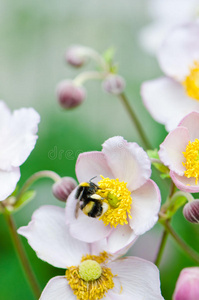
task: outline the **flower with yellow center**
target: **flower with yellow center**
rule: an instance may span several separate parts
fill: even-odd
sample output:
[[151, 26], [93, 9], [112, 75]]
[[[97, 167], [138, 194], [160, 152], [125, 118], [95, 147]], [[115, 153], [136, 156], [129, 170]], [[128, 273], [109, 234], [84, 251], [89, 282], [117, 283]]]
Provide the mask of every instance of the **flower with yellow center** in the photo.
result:
[[159, 156], [161, 160], [165, 165], [169, 167], [170, 171], [170, 175], [175, 185], [182, 191], [190, 193], [199, 192], [199, 113], [195, 112], [192, 112], [185, 117], [181, 122], [178, 127], [169, 133], [162, 144], [160, 146]]
[[199, 62], [197, 61], [195, 61], [193, 65], [194, 66], [190, 68], [190, 72], [189, 74], [182, 83], [185, 88], [186, 91], [188, 96], [193, 98], [194, 99], [199, 100]]
[[[69, 196], [67, 200], [66, 211], [66, 220], [70, 228], [70, 233], [76, 238], [86, 242], [96, 242], [106, 237], [105, 250], [110, 253], [115, 252], [120, 246], [120, 242], [125, 247], [131, 245], [138, 235], [142, 234], [148, 230], [157, 222], [160, 205], [160, 195], [159, 190], [154, 182], [150, 180], [151, 168], [151, 164], [149, 158], [144, 150], [137, 143], [129, 143], [120, 136], [116, 136], [105, 141], [101, 152], [96, 151], [83, 153], [79, 155], [76, 165], [76, 172], [77, 178], [80, 184]], [[76, 214], [79, 187], [85, 187], [86, 192], [81, 194], [81, 202], [78, 209], [78, 213]], [[87, 204], [84, 208], [82, 203]], [[92, 184], [97, 186], [93, 188]]]
[[128, 257], [121, 259], [116, 258], [122, 255], [121, 251], [113, 256], [104, 251], [103, 247], [106, 241], [103, 240], [97, 243], [85, 243], [73, 238], [70, 234], [69, 226], [65, 223], [65, 212], [63, 208], [52, 206], [44, 206], [35, 211], [31, 221], [28, 226], [21, 227], [18, 232], [27, 238], [29, 243], [36, 253], [38, 257], [51, 264], [56, 267], [63, 269], [63, 275], [54, 277], [48, 282], [41, 295], [39, 300], [98, 300], [102, 299], [113, 300], [118, 298], [122, 300], [131, 299], [143, 299], [147, 296], [147, 300], [163, 300], [160, 290], [159, 273], [157, 267], [152, 263], [136, 257]]

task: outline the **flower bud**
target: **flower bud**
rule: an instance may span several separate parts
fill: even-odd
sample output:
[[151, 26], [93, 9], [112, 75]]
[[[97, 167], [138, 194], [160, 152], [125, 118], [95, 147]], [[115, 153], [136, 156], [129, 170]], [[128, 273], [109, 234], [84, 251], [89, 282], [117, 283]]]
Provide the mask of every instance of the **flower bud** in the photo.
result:
[[189, 222], [194, 223], [199, 223], [199, 199], [195, 200], [186, 204], [183, 209], [183, 212], [184, 216]]
[[103, 81], [102, 85], [104, 90], [109, 93], [111, 94], [118, 95], [122, 93], [125, 87], [125, 82], [123, 78], [121, 76], [113, 74], [111, 74], [106, 77], [107, 78]]
[[186, 268], [181, 271], [179, 278], [178, 278], [173, 297], [173, 300], [195, 300], [199, 299], [199, 267], [193, 267], [189, 268]]
[[66, 202], [67, 199], [70, 194], [75, 188], [77, 186], [77, 182], [71, 177], [64, 177], [60, 179], [60, 180], [53, 184], [52, 189], [53, 195], [59, 200]]
[[58, 101], [61, 107], [65, 109], [69, 109], [77, 106], [81, 104], [86, 97], [86, 92], [84, 88], [80, 86], [76, 86], [73, 82], [74, 81], [67, 80], [63, 80], [65, 81], [60, 82], [57, 88], [57, 93]]
[[87, 48], [82, 46], [74, 45], [76, 46], [72, 46], [67, 50], [66, 55], [66, 59], [67, 63], [75, 67], [80, 67], [86, 63], [88, 59]]

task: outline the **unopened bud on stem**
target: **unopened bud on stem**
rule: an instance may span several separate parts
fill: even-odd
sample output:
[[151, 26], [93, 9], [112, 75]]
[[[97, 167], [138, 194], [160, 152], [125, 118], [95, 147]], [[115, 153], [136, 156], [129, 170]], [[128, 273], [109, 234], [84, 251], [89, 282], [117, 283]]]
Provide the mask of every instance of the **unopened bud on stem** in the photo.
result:
[[184, 216], [189, 222], [194, 223], [198, 223], [199, 225], [199, 199], [195, 200], [192, 200], [194, 201], [188, 203], [184, 206], [183, 211]]
[[53, 184], [52, 190], [53, 194], [57, 199], [62, 201], [65, 202], [72, 191], [76, 188], [77, 184], [77, 182], [71, 177], [64, 177], [60, 179], [60, 180]]
[[186, 268], [181, 271], [179, 278], [178, 278], [173, 297], [173, 300], [195, 300], [199, 299], [199, 267], [193, 267], [189, 268]]
[[88, 59], [88, 55], [89, 53], [88, 48], [78, 45], [74, 45], [69, 48], [66, 53], [66, 59], [67, 63], [73, 66], [74, 67], [80, 67], [84, 65], [87, 61]]
[[65, 109], [69, 109], [75, 107], [79, 105], [83, 102], [86, 97], [86, 93], [85, 89], [81, 86], [77, 86], [72, 80], [65, 80], [61, 82], [60, 82], [57, 88], [57, 93], [58, 101], [61, 107]]
[[121, 94], [124, 90], [125, 86], [125, 82], [123, 78], [120, 76], [116, 74], [111, 74], [106, 77], [107, 78], [103, 81], [102, 85], [104, 90], [109, 93], [112, 94], [117, 95]]

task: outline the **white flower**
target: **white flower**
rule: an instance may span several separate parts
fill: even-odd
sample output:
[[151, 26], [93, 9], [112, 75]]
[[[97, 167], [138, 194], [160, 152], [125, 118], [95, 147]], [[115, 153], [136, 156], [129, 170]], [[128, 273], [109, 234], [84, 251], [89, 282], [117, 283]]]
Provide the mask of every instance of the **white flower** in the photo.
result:
[[34, 109], [30, 108], [22, 108], [11, 113], [9, 109], [3, 101], [0, 101], [0, 201], [5, 199], [13, 192], [20, 177], [20, 171], [19, 167], [26, 160], [33, 149], [35, 145], [37, 138], [36, 134], [38, 129], [38, 124], [40, 120], [40, 116], [38, 114]]
[[194, 21], [199, 15], [199, 0], [165, 0], [167, 1], [159, 0], [148, 0], [147, 3], [148, 13], [152, 19], [152, 23], [143, 28], [139, 34], [139, 38], [142, 48], [151, 54], [155, 54], [158, 50], [165, 38], [172, 29], [176, 26], [181, 24], [185, 22]]
[[167, 77], [160, 78], [143, 83], [141, 90], [143, 100], [146, 107], [154, 119], [158, 122], [165, 125], [167, 131], [170, 131], [176, 127], [182, 119], [189, 113], [193, 111], [199, 111], [199, 22], [185, 24], [175, 28], [170, 34], [164, 42], [159, 52], [159, 62], [162, 69]]
[[48, 283], [41, 295], [40, 300], [53, 300], [57, 299], [62, 300], [89, 300], [103, 299], [112, 300], [128, 300], [132, 299], [141, 300], [145, 299], [150, 300], [163, 300], [160, 290], [159, 273], [155, 265], [142, 259], [134, 257], [128, 257], [121, 259], [117, 259], [116, 256], [111, 256], [102, 250], [103, 242], [95, 244], [86, 243], [73, 238], [69, 233], [69, 229], [65, 222], [65, 212], [63, 208], [52, 206], [43, 206], [34, 213], [31, 221], [28, 226], [19, 228], [18, 232], [27, 238], [30, 245], [36, 252], [38, 257], [54, 266], [65, 270], [65, 275], [52, 278]]
[[100, 188], [97, 192], [105, 201], [109, 208], [100, 218], [89, 217], [79, 209], [77, 217], [75, 213], [77, 202], [76, 192], [78, 187], [68, 196], [66, 207], [66, 220], [69, 225], [70, 233], [76, 238], [86, 242], [94, 242], [106, 237], [106, 250], [111, 253], [117, 251], [118, 247], [130, 245], [137, 237], [153, 227], [158, 219], [158, 214], [160, 207], [160, 193], [156, 183], [150, 180], [151, 170], [151, 164], [149, 158], [143, 149], [135, 143], [129, 143], [120, 136], [116, 136], [105, 141], [101, 152], [96, 151], [83, 153], [79, 155], [76, 165], [76, 175], [79, 183], [92, 181]]

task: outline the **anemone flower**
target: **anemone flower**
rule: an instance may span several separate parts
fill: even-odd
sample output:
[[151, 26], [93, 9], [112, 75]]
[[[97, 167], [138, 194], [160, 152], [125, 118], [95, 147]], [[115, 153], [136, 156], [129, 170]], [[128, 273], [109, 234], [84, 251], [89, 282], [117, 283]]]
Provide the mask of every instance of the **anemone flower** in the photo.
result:
[[19, 166], [24, 163], [30, 154], [34, 147], [37, 139], [38, 124], [40, 120], [40, 117], [36, 111], [32, 108], [23, 108], [15, 110], [12, 114], [6, 104], [2, 101], [0, 101], [0, 201], [4, 200], [13, 192], [20, 177], [20, 171]]
[[159, 272], [156, 266], [152, 263], [142, 259], [134, 257], [126, 257], [118, 260], [118, 257], [110, 255], [102, 249], [103, 242], [95, 244], [86, 243], [73, 238], [70, 234], [68, 226], [65, 221], [65, 212], [63, 208], [52, 206], [43, 206], [35, 212], [29, 225], [18, 229], [18, 233], [26, 237], [30, 245], [35, 251], [38, 257], [54, 266], [66, 270], [64, 275], [55, 277], [50, 280], [44, 289], [39, 300], [52, 300], [56, 299], [63, 300], [89, 300], [98, 300], [102, 299], [113, 300], [128, 300], [132, 299], [141, 300], [147, 298], [147, 300], [163, 300], [160, 290]]
[[167, 131], [170, 131], [176, 127], [184, 116], [193, 111], [199, 111], [199, 33], [199, 22], [185, 24], [175, 28], [167, 37], [159, 51], [159, 62], [162, 69], [166, 76], [161, 78], [149, 81], [143, 83], [141, 90], [141, 94], [146, 107], [154, 119], [158, 122], [165, 125]]
[[91, 207], [95, 201], [93, 198], [98, 198], [106, 207], [106, 211], [98, 217], [90, 217], [88, 213], [81, 209], [81, 204], [76, 215], [78, 199], [78, 187], [68, 196], [66, 207], [66, 221], [69, 226], [71, 235], [78, 239], [87, 242], [94, 242], [104, 238], [107, 240], [107, 252], [113, 252], [117, 251], [120, 242], [125, 245], [132, 243], [137, 237], [153, 227], [158, 219], [158, 214], [160, 207], [160, 193], [156, 184], [149, 178], [151, 174], [151, 165], [150, 160], [145, 151], [135, 143], [129, 143], [120, 136], [116, 136], [104, 142], [102, 151], [87, 152], [79, 155], [76, 165], [76, 175], [81, 187], [92, 181], [98, 187], [93, 197], [93, 195], [88, 199], [83, 199], [82, 207], [88, 203]]
[[160, 145], [159, 156], [161, 160], [165, 165], [169, 167], [170, 171], [170, 175], [173, 181], [178, 188], [183, 191], [193, 193], [199, 192], [199, 158], [198, 154], [199, 144], [199, 113], [195, 112], [192, 112], [183, 119], [178, 126], [178, 127], [169, 133], [162, 144]]

